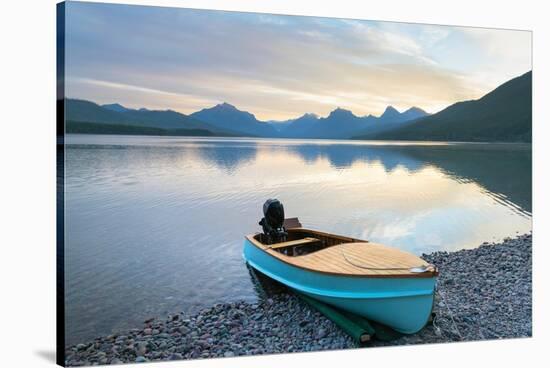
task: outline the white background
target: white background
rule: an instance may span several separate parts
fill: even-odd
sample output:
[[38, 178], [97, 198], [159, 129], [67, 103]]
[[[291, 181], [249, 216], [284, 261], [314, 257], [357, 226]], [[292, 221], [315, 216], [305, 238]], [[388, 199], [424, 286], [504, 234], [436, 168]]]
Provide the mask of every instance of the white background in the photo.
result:
[[[53, 365], [55, 353], [55, 54], [55, 0], [1, 1], [0, 20], [0, 161], [1, 169], [0, 186], [0, 367], [40, 367]], [[166, 363], [155, 363], [160, 367], [281, 367], [304, 367], [308, 365], [339, 367], [345, 364], [360, 367], [384, 365], [464, 367], [469, 366], [505, 367], [542, 366], [536, 361], [548, 362], [543, 346], [549, 346], [548, 291], [549, 206], [548, 156], [550, 90], [550, 40], [549, 13], [546, 1], [394, 0], [361, 1], [339, 0], [327, 1], [283, 0], [221, 0], [215, 1], [155, 0], [145, 1], [129, 0], [113, 2], [325, 16], [533, 30], [534, 114], [534, 256], [534, 301], [533, 338], [512, 340], [323, 352]]]

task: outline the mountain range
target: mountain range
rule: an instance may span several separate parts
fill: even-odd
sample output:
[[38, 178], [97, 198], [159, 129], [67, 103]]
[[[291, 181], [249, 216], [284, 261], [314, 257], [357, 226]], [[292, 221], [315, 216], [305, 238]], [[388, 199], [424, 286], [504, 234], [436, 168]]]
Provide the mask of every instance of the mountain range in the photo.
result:
[[[151, 110], [143, 108], [139, 109], [130, 109], [116, 103], [101, 106], [93, 102], [84, 100], [74, 99], [66, 99], [65, 103], [67, 127], [70, 128], [76, 122], [88, 124], [89, 128], [94, 128], [93, 125], [128, 126], [139, 128], [154, 128], [169, 132], [175, 130], [194, 130], [198, 129], [212, 133], [209, 135], [239, 135], [235, 132], [230, 132], [229, 130], [219, 129], [204, 122], [172, 110]], [[95, 127], [103, 132], [106, 126]]]
[[526, 142], [532, 142], [532, 72], [528, 72], [503, 84], [477, 100], [458, 102], [435, 114], [414, 120], [405, 126], [383, 132], [360, 135], [354, 138], [361, 139], [414, 140], [457, 141], [498, 141], [509, 142], [513, 141]]
[[288, 138], [306, 138], [347, 139], [359, 134], [365, 134], [390, 130], [401, 126], [407, 122], [422, 117], [430, 115], [416, 106], [401, 113], [391, 106], [388, 106], [380, 117], [371, 115], [360, 117], [354, 115], [351, 111], [340, 108], [335, 109], [325, 118], [320, 118], [314, 114], [306, 114], [296, 120], [288, 122], [280, 131], [279, 135]]
[[228, 129], [242, 133], [246, 135], [265, 137], [272, 137], [277, 135], [276, 129], [269, 124], [257, 120], [255, 116], [248, 112], [239, 110], [234, 106], [224, 102], [213, 107], [203, 109], [190, 115], [193, 118], [209, 124], [217, 129]]
[[503, 84], [478, 100], [458, 102], [435, 114], [431, 115], [416, 106], [402, 112], [389, 105], [381, 116], [356, 116], [349, 110], [337, 108], [326, 117], [320, 117], [312, 113], [307, 113], [297, 118], [284, 121], [260, 121], [251, 113], [225, 102], [187, 115], [171, 110], [131, 109], [116, 103], [100, 105], [90, 101], [65, 98], [66, 132], [71, 133], [169, 135], [240, 136], [261, 137], [347, 139], [449, 140], [456, 141], [531, 141], [531, 71]]

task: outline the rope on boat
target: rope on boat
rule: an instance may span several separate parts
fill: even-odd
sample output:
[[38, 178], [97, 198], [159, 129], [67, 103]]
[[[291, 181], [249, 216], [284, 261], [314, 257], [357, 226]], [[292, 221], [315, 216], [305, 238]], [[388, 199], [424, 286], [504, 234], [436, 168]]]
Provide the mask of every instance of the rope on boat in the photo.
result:
[[366, 266], [355, 263], [349, 259], [346, 255], [344, 251], [344, 247], [342, 246], [343, 242], [339, 246], [342, 255], [345, 260], [352, 265], [359, 268], [371, 270], [403, 270], [413, 272], [419, 272], [417, 273], [425, 272], [429, 270], [429, 267], [423, 265], [419, 266], [407, 267], [382, 267], [384, 268]]
[[455, 321], [454, 316], [451, 310], [450, 309], [448, 304], [444, 296], [443, 292], [442, 292], [438, 289], [436, 291], [442, 299], [446, 307], [450, 317], [455, 330], [461, 341], [462, 339], [463, 341], [463, 337], [461, 334]]
[[433, 328], [434, 326], [435, 333], [437, 336], [441, 336], [441, 329], [438, 325], [437, 320], [437, 314], [434, 313], [433, 315], [432, 322], [431, 321]]

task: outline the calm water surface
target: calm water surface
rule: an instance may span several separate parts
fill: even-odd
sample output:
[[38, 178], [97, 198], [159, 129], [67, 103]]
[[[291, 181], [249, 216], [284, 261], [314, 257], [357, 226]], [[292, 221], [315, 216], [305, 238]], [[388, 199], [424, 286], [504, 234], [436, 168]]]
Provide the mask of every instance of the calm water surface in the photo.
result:
[[76, 343], [128, 328], [139, 327], [144, 319], [178, 311], [192, 312], [215, 303], [243, 299], [253, 301], [258, 297], [241, 256], [243, 235], [260, 230], [261, 206], [267, 198], [276, 197], [283, 202], [287, 216], [300, 218], [304, 226], [392, 245], [419, 255], [427, 252], [475, 247], [485, 241], [495, 241], [531, 230], [531, 146], [516, 144], [461, 144], [304, 140], [248, 139], [69, 135], [66, 142], [66, 303], [68, 344]]

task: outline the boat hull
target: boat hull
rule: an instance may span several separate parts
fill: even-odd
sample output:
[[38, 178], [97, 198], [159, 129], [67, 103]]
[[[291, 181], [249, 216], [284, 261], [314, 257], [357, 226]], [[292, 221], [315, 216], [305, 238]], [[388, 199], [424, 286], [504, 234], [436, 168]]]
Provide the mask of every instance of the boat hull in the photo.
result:
[[283, 262], [264, 251], [245, 239], [243, 254], [245, 261], [256, 270], [273, 279], [297, 291], [305, 294], [313, 298], [342, 309], [388, 326], [404, 334], [416, 333], [424, 327], [430, 318], [433, 305], [435, 285], [435, 277], [397, 277], [379, 278], [332, 274], [308, 270]]

